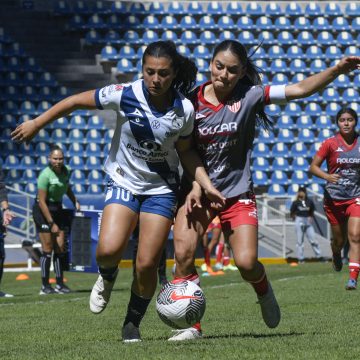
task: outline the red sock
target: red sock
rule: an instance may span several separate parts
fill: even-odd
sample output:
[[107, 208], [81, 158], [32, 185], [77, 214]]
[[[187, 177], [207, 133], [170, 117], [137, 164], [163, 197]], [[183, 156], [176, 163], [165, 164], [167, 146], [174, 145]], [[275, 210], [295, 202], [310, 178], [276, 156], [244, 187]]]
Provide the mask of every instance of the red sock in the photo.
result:
[[208, 248], [205, 248], [204, 251], [204, 257], [206, 265], [210, 266], [210, 253]]
[[224, 256], [223, 259], [223, 265], [226, 266], [230, 264], [230, 257], [228, 256]]
[[349, 271], [350, 279], [357, 281], [360, 269], [360, 263], [350, 260], [349, 263]]
[[265, 271], [264, 272], [263, 274], [262, 274], [260, 279], [256, 281], [250, 281], [250, 282], [254, 289], [257, 294], [257, 295], [262, 296], [266, 294], [268, 290], [268, 283]]
[[216, 248], [216, 261], [217, 263], [221, 263], [223, 252], [224, 245], [223, 243], [219, 243]]

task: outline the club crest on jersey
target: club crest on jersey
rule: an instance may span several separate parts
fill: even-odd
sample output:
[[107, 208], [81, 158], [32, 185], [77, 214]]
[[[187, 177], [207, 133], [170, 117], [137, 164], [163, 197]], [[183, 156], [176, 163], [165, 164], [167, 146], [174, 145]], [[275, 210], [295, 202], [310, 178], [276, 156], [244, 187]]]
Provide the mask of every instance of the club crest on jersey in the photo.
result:
[[236, 113], [240, 110], [241, 106], [241, 102], [240, 100], [238, 101], [232, 100], [234, 101], [229, 101], [227, 104], [228, 107], [231, 112]]
[[154, 129], [159, 129], [160, 127], [160, 122], [157, 120], [155, 120], [151, 122], [151, 127]]
[[183, 118], [178, 117], [174, 117], [176, 118], [172, 120], [172, 126], [177, 129], [183, 128], [182, 127], [184, 122]]

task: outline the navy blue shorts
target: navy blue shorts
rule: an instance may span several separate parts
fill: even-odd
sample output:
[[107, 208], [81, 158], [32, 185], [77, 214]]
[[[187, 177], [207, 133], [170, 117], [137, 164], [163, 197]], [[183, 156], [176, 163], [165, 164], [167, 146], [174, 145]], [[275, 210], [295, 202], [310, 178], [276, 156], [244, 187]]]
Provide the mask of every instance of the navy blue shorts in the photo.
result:
[[177, 209], [177, 196], [172, 192], [164, 194], [150, 195], [134, 195], [128, 190], [116, 185], [113, 181], [109, 181], [105, 198], [105, 206], [112, 204], [119, 204], [128, 207], [136, 213], [144, 212], [148, 213], [157, 214], [173, 220]]

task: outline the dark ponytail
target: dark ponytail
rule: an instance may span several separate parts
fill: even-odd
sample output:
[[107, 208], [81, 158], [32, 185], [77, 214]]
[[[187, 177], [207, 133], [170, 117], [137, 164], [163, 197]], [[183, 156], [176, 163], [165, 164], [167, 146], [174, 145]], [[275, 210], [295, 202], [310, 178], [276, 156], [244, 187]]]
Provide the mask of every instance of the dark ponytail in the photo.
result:
[[[225, 40], [215, 47], [212, 59], [212, 61], [219, 52], [220, 52], [229, 50], [238, 57], [239, 61], [247, 68], [246, 74], [243, 78], [238, 81], [242, 82], [245, 85], [262, 85], [261, 75], [262, 70], [254, 64], [251, 58], [253, 55], [261, 45], [261, 44], [254, 50], [249, 57], [245, 48], [240, 42], [233, 40]], [[264, 128], [266, 130], [271, 130], [273, 127], [273, 122], [269, 119], [264, 110], [260, 110], [257, 114], [257, 125]]]
[[146, 49], [143, 55], [142, 64], [145, 64], [146, 60], [146, 56], [160, 57], [164, 57], [169, 58], [172, 62], [172, 66], [177, 75], [173, 82], [174, 88], [181, 92], [185, 96], [187, 97], [194, 86], [196, 82], [197, 68], [194, 62], [186, 57], [181, 55], [177, 50], [175, 44], [171, 41], [158, 41], [150, 44]]

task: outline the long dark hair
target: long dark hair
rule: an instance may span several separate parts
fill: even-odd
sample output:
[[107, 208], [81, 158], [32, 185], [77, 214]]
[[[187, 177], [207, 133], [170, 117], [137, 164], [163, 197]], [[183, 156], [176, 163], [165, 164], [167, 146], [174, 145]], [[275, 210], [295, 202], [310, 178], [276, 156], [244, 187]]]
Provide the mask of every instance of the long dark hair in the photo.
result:
[[350, 114], [355, 120], [356, 125], [358, 122], [358, 118], [357, 114], [353, 109], [348, 107], [343, 107], [345, 108], [340, 109], [336, 115], [336, 120], [337, 124], [340, 117], [342, 114], [346, 113]]
[[[254, 51], [249, 57], [246, 49], [240, 42], [233, 40], [225, 40], [218, 44], [215, 48], [213, 53], [212, 60], [213, 61], [217, 54], [224, 51], [230, 51], [237, 56], [241, 64], [247, 67], [246, 75], [241, 79], [239, 81], [246, 85], [261, 85], [262, 81], [260, 73], [262, 72], [261, 69], [254, 64], [251, 58], [252, 55], [256, 52], [257, 48]], [[267, 130], [272, 129], [273, 125], [272, 121], [269, 119], [264, 110], [260, 110], [257, 114], [257, 124]]]
[[175, 43], [171, 41], [156, 41], [147, 46], [142, 58], [142, 64], [145, 64], [145, 60], [146, 56], [150, 56], [158, 58], [165, 57], [171, 60], [173, 69], [177, 72], [176, 78], [174, 79], [173, 84], [174, 88], [178, 90], [187, 97], [194, 86], [196, 82], [196, 77], [198, 69], [193, 61], [182, 55], [177, 51]]

